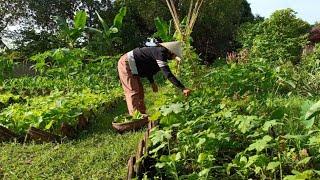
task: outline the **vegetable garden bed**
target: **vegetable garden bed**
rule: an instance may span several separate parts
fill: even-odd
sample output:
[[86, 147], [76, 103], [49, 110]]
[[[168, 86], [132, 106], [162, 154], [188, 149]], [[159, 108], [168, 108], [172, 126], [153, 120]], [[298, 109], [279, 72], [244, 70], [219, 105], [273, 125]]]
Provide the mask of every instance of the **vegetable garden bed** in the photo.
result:
[[[116, 106], [117, 103], [122, 100], [122, 96], [117, 88], [107, 95], [101, 94], [95, 94], [88, 91], [84, 91], [81, 93], [71, 93], [64, 95], [59, 92], [51, 94], [50, 96], [40, 97], [29, 99], [26, 104], [13, 104], [3, 110], [0, 114], [0, 124], [11, 130], [17, 134], [16, 137], [21, 136], [27, 132], [27, 139], [31, 139], [47, 141], [61, 141], [59, 136], [72, 138], [75, 137], [76, 132], [87, 129], [90, 120], [94, 115], [96, 111], [103, 109], [111, 109]], [[3, 141], [13, 139], [13, 134], [7, 133], [9, 135], [6, 139], [4, 135]]]

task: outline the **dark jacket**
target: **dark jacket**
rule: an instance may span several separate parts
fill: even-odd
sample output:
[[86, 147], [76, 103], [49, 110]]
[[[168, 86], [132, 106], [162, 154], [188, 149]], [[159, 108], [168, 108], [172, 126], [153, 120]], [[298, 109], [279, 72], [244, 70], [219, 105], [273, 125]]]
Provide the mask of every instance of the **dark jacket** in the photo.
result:
[[159, 46], [161, 47], [149, 47], [137, 48], [133, 50], [133, 53], [138, 72], [139, 77], [147, 77], [151, 84], [152, 83], [154, 82], [153, 76], [158, 72], [161, 70], [166, 78], [177, 87], [181, 89], [185, 88], [183, 84], [173, 75], [168, 65], [167, 64], [170, 59], [169, 54], [170, 54], [166, 48]]

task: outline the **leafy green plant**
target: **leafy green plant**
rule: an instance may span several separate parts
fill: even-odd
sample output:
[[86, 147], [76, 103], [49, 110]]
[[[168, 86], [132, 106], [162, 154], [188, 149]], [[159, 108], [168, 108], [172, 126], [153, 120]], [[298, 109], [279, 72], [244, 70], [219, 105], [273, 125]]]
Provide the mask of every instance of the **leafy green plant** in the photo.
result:
[[0, 114], [0, 124], [13, 130], [17, 132], [21, 133], [25, 131], [31, 126], [48, 130], [56, 131], [63, 121], [72, 124], [76, 124], [78, 116], [89, 109], [98, 110], [96, 109], [105, 105], [103, 104], [110, 104], [120, 96], [119, 89], [115, 89], [107, 95], [103, 94], [96, 94], [89, 91], [91, 90], [83, 90], [82, 92], [65, 94], [62, 92], [53, 92], [48, 96], [37, 97], [28, 99], [26, 104], [13, 104], [3, 110]]
[[142, 114], [138, 111], [134, 111], [133, 115], [126, 115], [128, 114], [118, 116], [114, 118], [114, 122], [119, 123], [124, 123], [138, 121], [144, 118], [144, 115]]
[[113, 24], [110, 28], [107, 23], [100, 15], [96, 10], [96, 15], [97, 15], [100, 22], [102, 26], [103, 30], [100, 30], [96, 28], [89, 27], [85, 28], [90, 32], [96, 33], [102, 36], [102, 41], [107, 44], [107, 47], [111, 47], [112, 43], [118, 39], [118, 38], [112, 35], [118, 33], [122, 25], [122, 23], [127, 11], [127, 8], [125, 7], [121, 7], [117, 15], [115, 17], [113, 21]]
[[168, 21], [170, 22], [168, 23], [162, 19], [158, 17], [155, 20], [155, 24], [157, 31], [154, 35], [156, 37], [158, 37], [165, 42], [173, 41], [174, 39], [172, 29], [172, 21]]
[[173, 93], [168, 93], [162, 107], [153, 115], [155, 119], [160, 119], [160, 127], [152, 132], [150, 138], [151, 142], [149, 154], [155, 160], [156, 176], [174, 179], [181, 179], [185, 178], [196, 179], [280, 179], [297, 177], [318, 178], [317, 174], [319, 158], [318, 153], [319, 143], [318, 139], [319, 129], [318, 120], [312, 118], [318, 118], [318, 104], [313, 102], [315, 97], [304, 96], [301, 92], [299, 81], [294, 74], [302, 72], [297, 69], [290, 63], [278, 64], [278, 62], [271, 62], [252, 58], [245, 64], [226, 64], [218, 61], [213, 68], [201, 69], [201, 73], [197, 76], [192, 76], [194, 81], [202, 81], [195, 84], [193, 93], [187, 99]]
[[78, 39], [82, 36], [85, 29], [87, 19], [87, 15], [85, 11], [83, 10], [79, 11], [78, 10], [74, 16], [73, 22], [73, 26], [69, 26], [69, 24], [67, 20], [61, 17], [55, 17], [55, 20], [59, 27], [58, 36], [61, 40], [65, 42], [69, 48], [73, 48], [76, 46], [77, 42]]
[[291, 61], [295, 63], [299, 61], [302, 48], [306, 45], [307, 41], [307, 33], [310, 28], [310, 25], [302, 20], [296, 17], [296, 13], [291, 9], [285, 9], [283, 10], [279, 10], [273, 13], [270, 18], [265, 20], [265, 21], [254, 24], [250, 24], [244, 25], [240, 31], [238, 39], [242, 43], [245, 48], [249, 48], [251, 49], [250, 53], [252, 57], [260, 58], [264, 58], [269, 61], [277, 61], [284, 62]]

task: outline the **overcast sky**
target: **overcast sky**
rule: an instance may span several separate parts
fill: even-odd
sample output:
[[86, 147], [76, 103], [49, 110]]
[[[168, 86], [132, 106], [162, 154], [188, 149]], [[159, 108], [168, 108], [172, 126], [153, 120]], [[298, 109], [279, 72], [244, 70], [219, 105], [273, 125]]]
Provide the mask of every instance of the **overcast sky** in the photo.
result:
[[274, 11], [279, 9], [290, 8], [294, 10], [298, 13], [297, 16], [310, 23], [313, 24], [317, 21], [320, 22], [320, 0], [248, 0], [248, 1], [251, 5], [251, 7], [253, 14], [258, 14], [264, 17], [269, 17]]

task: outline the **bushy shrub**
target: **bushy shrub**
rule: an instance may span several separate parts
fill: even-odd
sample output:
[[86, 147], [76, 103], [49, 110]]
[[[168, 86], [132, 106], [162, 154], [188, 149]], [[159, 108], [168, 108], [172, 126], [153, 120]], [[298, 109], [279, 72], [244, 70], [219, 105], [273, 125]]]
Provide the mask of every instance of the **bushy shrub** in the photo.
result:
[[302, 49], [307, 43], [307, 33], [311, 26], [306, 22], [296, 17], [296, 12], [291, 9], [285, 9], [283, 10], [279, 10], [274, 12], [271, 17], [262, 22], [255, 24], [248, 24], [243, 26], [239, 34], [238, 40], [242, 43], [244, 47], [251, 48], [251, 56], [261, 58], [267, 59], [269, 61], [278, 61], [283, 62], [288, 61], [297, 62], [301, 53]]
[[314, 72], [319, 71], [320, 65], [320, 43], [319, 43], [317, 44], [316, 44], [314, 48], [313, 53], [307, 55], [302, 59], [302, 63], [301, 63], [303, 67], [308, 69], [310, 71]]
[[314, 52], [303, 57], [300, 66], [297, 67], [297, 72], [295, 73], [299, 78], [298, 88], [308, 95], [319, 95], [320, 85], [320, 43], [319, 43], [315, 45]]
[[253, 45], [254, 39], [255, 39], [257, 35], [262, 33], [262, 29], [261, 25], [263, 22], [263, 20], [256, 20], [258, 21], [249, 22], [242, 24], [237, 33], [237, 35], [236, 40], [241, 43], [242, 47], [244, 48], [248, 48], [250, 49]]
[[[240, 25], [240, 24], [253, 20], [253, 16], [251, 12], [250, 6], [246, 0], [216, 0], [214, 1], [205, 1], [200, 10], [200, 13], [192, 33], [193, 40], [193, 44], [192, 44], [205, 60], [211, 60], [218, 56], [225, 56], [226, 52], [227, 52], [234, 47], [234, 35]], [[128, 8], [128, 14], [124, 21], [124, 25], [123, 29], [120, 33], [123, 40], [123, 50], [129, 50], [139, 45], [156, 31], [154, 20], [157, 17], [161, 17], [163, 20], [168, 21], [172, 19], [170, 12], [165, 1], [150, 0], [146, 1], [136, 0], [119, 0], [114, 1], [121, 6], [123, 2]], [[190, 0], [178, 0], [173, 2], [175, 2], [181, 19], [187, 15], [189, 10]]]

